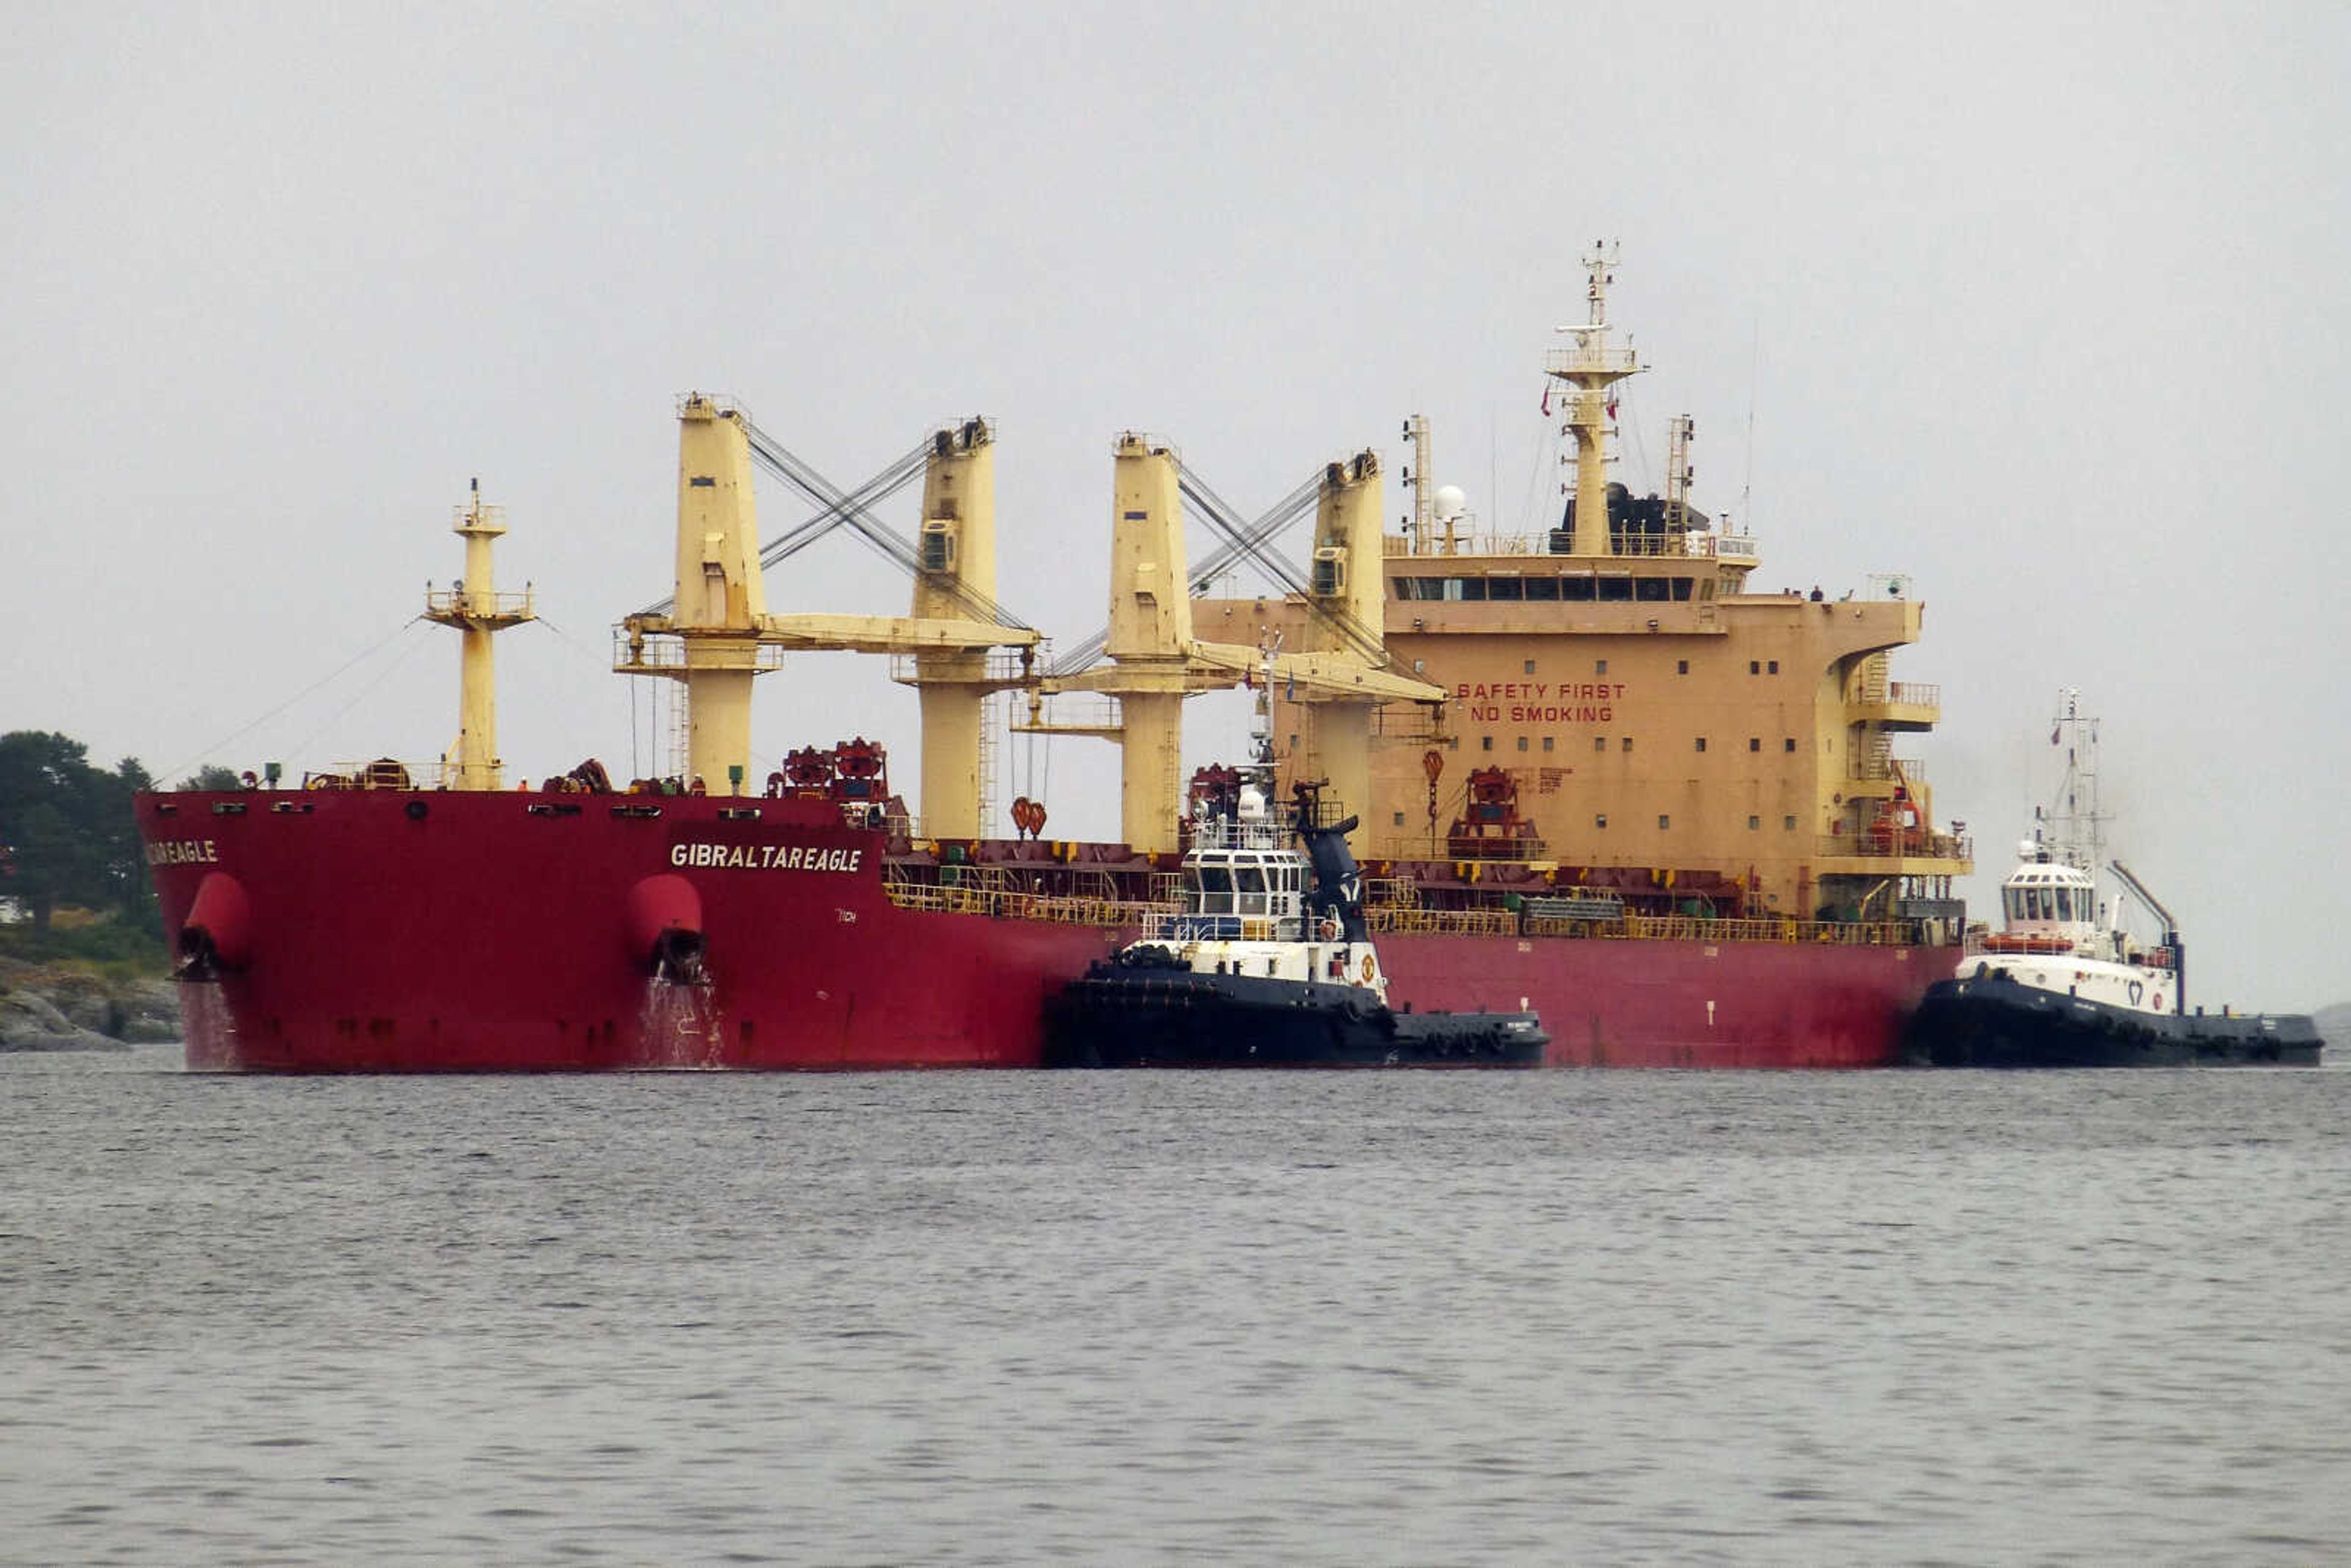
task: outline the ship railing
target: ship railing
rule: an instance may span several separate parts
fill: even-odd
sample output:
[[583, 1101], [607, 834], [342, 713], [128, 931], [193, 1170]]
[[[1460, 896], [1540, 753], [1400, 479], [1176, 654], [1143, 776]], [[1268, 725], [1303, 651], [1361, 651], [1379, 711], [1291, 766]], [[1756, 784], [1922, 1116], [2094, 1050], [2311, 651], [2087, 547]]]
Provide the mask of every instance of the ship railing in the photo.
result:
[[[988, 649], [978, 662], [977, 682], [992, 687], [1009, 689], [1029, 685], [1042, 678], [1051, 661], [1050, 639], [1040, 639], [1027, 659], [1022, 656], [1028, 650], [1011, 646]], [[924, 661], [932, 661], [935, 671], [942, 665], [949, 669], [969, 669], [977, 651], [963, 649], [946, 649], [924, 653], [893, 653], [887, 659], [888, 678], [900, 685], [922, 685]], [[952, 680], [967, 684], [970, 678], [958, 673]]]
[[[632, 634], [623, 623], [612, 627], [613, 667], [619, 673], [647, 673], [683, 670], [686, 664], [686, 639], [674, 630]], [[760, 643], [752, 652], [751, 667], [761, 672], [783, 668], [786, 649], [777, 643]], [[745, 632], [741, 636], [747, 640], [753, 634]]]
[[1544, 371], [1552, 375], [1604, 374], [1622, 376], [1636, 372], [1642, 368], [1633, 349], [1606, 347], [1595, 331], [1588, 340], [1580, 336], [1575, 345], [1547, 350], [1544, 356]]
[[[1755, 541], [1749, 537], [1719, 535], [1700, 528], [1650, 534], [1612, 533], [1610, 555], [1616, 558], [1756, 559]], [[1513, 534], [1468, 532], [1456, 528], [1448, 549], [1442, 536], [1432, 538], [1429, 550], [1416, 551], [1410, 535], [1384, 535], [1384, 554], [1389, 558], [1498, 557], [1555, 556], [1568, 553], [1554, 548], [1555, 533]]]
[[529, 589], [520, 592], [482, 592], [462, 589], [436, 590], [428, 587], [426, 596], [428, 615], [445, 616], [461, 614], [496, 618], [533, 619], [534, 592]]
[[1972, 840], [1969, 835], [1911, 830], [1888, 829], [1883, 831], [1865, 831], [1819, 835], [1815, 852], [1823, 856], [1884, 859], [1926, 859], [1972, 862]]
[[1886, 781], [1894, 779], [1897, 767], [1903, 778], [1912, 782], [1926, 782], [1929, 777], [1927, 766], [1917, 758], [1894, 756], [1889, 753], [1864, 752], [1854, 755], [1847, 770], [1847, 779], [1857, 781]]
[[1857, 946], [1917, 945], [1921, 940], [1913, 922], [1822, 922], [1774, 917], [1720, 918], [1686, 915], [1649, 916], [1628, 913], [1616, 919], [1516, 913], [1499, 909], [1451, 910], [1375, 905], [1366, 911], [1366, 923], [1374, 934], [1570, 937], [1618, 940], [1805, 944]]
[[1891, 704], [1937, 707], [1940, 706], [1939, 685], [1934, 683], [1894, 682], [1887, 685], [1886, 700]]
[[1864, 601], [1901, 601], [1915, 597], [1915, 584], [1911, 574], [1905, 572], [1878, 572], [1866, 574], [1861, 596]]
[[455, 785], [458, 774], [455, 765], [440, 760], [417, 764], [388, 757], [361, 761], [331, 763], [326, 768], [304, 773], [301, 786], [307, 789], [407, 789], [436, 790]]
[[893, 907], [933, 913], [954, 914], [1076, 925], [1113, 929], [1140, 928], [1154, 915], [1165, 914], [1160, 906], [1145, 903], [1085, 896], [1022, 892], [977, 881], [945, 885], [884, 879], [883, 891]]
[[1177, 910], [1155, 909], [1145, 914], [1141, 922], [1142, 938], [1182, 943], [1207, 940], [1228, 941], [1271, 941], [1280, 939], [1280, 922], [1268, 915], [1202, 915]]

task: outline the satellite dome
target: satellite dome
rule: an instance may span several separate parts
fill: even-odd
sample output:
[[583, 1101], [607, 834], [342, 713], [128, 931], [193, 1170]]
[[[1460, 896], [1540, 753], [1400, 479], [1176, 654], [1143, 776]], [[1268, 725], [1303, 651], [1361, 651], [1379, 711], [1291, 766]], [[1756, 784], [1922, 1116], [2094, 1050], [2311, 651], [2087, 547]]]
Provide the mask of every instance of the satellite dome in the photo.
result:
[[1441, 520], [1452, 520], [1460, 517], [1466, 510], [1467, 493], [1458, 486], [1447, 485], [1438, 487], [1435, 492], [1434, 504], [1436, 516]]
[[1266, 819], [1267, 804], [1265, 796], [1254, 785], [1245, 785], [1239, 792], [1238, 802], [1238, 816], [1243, 822], [1259, 822]]

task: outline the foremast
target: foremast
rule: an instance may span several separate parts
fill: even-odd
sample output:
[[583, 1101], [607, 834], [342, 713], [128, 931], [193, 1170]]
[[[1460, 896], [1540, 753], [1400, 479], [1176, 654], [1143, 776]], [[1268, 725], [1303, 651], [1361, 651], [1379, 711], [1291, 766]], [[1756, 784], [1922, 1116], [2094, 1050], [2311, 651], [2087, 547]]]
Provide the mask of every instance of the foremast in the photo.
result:
[[504, 534], [503, 507], [483, 504], [476, 478], [468, 503], [455, 508], [452, 530], [465, 539], [465, 574], [446, 591], [427, 589], [424, 619], [457, 629], [461, 634], [459, 734], [444, 758], [444, 784], [456, 789], [494, 790], [502, 787], [502, 765], [496, 740], [495, 661], [492, 639], [496, 632], [535, 619], [530, 589], [519, 594], [499, 594], [495, 588], [493, 542]]

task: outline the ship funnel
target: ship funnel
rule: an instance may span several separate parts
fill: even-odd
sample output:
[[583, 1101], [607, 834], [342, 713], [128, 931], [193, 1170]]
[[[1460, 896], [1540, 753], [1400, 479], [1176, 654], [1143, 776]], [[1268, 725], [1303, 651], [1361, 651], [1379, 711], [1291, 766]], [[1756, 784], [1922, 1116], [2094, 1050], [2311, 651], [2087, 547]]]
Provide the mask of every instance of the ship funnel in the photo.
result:
[[222, 971], [246, 968], [251, 957], [251, 925], [249, 898], [241, 883], [227, 873], [213, 872], [202, 880], [187, 917], [177, 933], [175, 945], [180, 960], [173, 972], [176, 979], [200, 983], [218, 980]]
[[672, 873], [641, 879], [630, 891], [626, 904], [626, 924], [631, 954], [654, 977], [674, 983], [694, 985], [706, 982], [706, 944], [700, 895], [689, 881]]

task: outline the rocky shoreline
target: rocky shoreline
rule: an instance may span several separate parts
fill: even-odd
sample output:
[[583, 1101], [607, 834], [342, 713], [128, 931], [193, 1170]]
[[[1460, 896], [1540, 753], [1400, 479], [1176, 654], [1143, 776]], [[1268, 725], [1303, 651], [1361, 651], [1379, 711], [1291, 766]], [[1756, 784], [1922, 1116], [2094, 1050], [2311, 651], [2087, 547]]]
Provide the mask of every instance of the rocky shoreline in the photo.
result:
[[83, 966], [0, 959], [0, 1051], [122, 1051], [138, 1045], [174, 1041], [183, 1038], [177, 984], [168, 978], [152, 977], [115, 983]]

